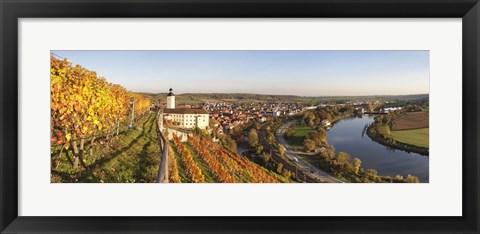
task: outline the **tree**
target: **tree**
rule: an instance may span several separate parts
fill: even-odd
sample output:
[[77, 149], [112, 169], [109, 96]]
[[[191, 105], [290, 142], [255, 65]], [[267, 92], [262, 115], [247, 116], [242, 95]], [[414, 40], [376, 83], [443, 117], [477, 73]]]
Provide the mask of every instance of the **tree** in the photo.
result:
[[273, 133], [268, 131], [267, 132], [266, 134], [267, 142], [272, 145], [275, 143], [275, 137]]
[[232, 139], [229, 137], [227, 137], [225, 143], [226, 143], [226, 147], [232, 150], [232, 151], [236, 151], [237, 149], [237, 145], [236, 141]]
[[335, 149], [332, 145], [328, 145], [326, 148], [321, 154], [328, 162], [332, 161], [332, 160], [335, 156]]
[[305, 139], [303, 145], [305, 149], [307, 152], [312, 151], [315, 149], [315, 142], [313, 140], [309, 139]]
[[369, 111], [373, 111], [374, 110], [374, 106], [372, 104], [368, 104], [367, 109]]
[[278, 163], [277, 166], [276, 170], [278, 174], [281, 174], [282, 173], [283, 165], [282, 163]]
[[248, 145], [251, 147], [255, 147], [258, 143], [258, 136], [257, 132], [255, 128], [252, 128], [249, 133], [248, 138]]
[[284, 146], [279, 144], [278, 147], [279, 154], [282, 156], [284, 156], [285, 149]]
[[414, 176], [413, 176], [409, 174], [407, 177], [406, 181], [409, 183], [418, 183], [420, 182], [418, 177]]
[[324, 128], [320, 128], [319, 130], [318, 128], [318, 136], [322, 143], [327, 143], [327, 133], [325, 129]]
[[326, 143], [326, 139], [325, 130], [321, 129], [322, 130], [312, 132], [307, 135], [307, 138], [313, 140], [317, 146], [320, 146]]
[[243, 134], [243, 129], [239, 126], [236, 127], [230, 130], [229, 135], [238, 142], [242, 142], [243, 138], [242, 132]]
[[254, 121], [252, 127], [256, 129], [257, 130], [259, 130], [261, 128], [259, 123], [255, 121], [255, 123]]
[[282, 174], [282, 175], [289, 179], [291, 178], [292, 174], [291, 172], [284, 168], [283, 167]]
[[287, 138], [290, 138], [294, 136], [295, 132], [296, 131], [292, 128], [288, 128], [285, 132], [284, 136]]
[[354, 173], [357, 174], [358, 174], [358, 173], [361, 166], [361, 162], [362, 164], [361, 160], [355, 157], [353, 161], [353, 165]]
[[378, 179], [378, 172], [376, 170], [372, 169], [367, 169], [365, 173], [367, 178], [370, 180], [376, 182], [374, 181], [378, 181], [379, 177]]
[[263, 146], [262, 145], [258, 145], [255, 147], [255, 151], [257, 155], [261, 154], [261, 153], [263, 150]]
[[305, 112], [303, 119], [305, 124], [307, 124], [309, 126], [313, 126], [314, 124], [315, 115], [313, 113], [309, 112]]
[[260, 155], [260, 156], [262, 160], [265, 167], [267, 166], [270, 160], [270, 155], [268, 154], [264, 154], [266, 153]]
[[348, 153], [344, 152], [339, 152], [337, 155], [336, 160], [339, 165], [343, 165], [347, 164], [350, 157], [350, 155]]

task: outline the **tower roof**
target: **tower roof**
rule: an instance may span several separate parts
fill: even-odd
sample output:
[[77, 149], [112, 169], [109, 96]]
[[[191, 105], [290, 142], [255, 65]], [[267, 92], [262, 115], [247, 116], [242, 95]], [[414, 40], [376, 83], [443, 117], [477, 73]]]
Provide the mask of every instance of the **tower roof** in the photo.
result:
[[173, 89], [171, 87], [169, 90], [169, 94], [168, 92], [167, 96], [174, 96], [173, 91], [172, 93]]

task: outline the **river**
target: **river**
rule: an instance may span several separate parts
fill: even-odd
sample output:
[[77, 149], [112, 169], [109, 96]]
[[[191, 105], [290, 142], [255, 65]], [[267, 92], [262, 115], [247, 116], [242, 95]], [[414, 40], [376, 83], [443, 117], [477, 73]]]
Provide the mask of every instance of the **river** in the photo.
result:
[[393, 149], [389, 147], [380, 144], [374, 141], [368, 136], [364, 130], [366, 125], [372, 123], [374, 120], [372, 116], [365, 115], [361, 117], [355, 117], [343, 119], [333, 124], [333, 127], [328, 131], [327, 136], [328, 142], [335, 147], [337, 153], [342, 151], [348, 153], [353, 157], [358, 157], [362, 162], [362, 167], [366, 169], [371, 168], [377, 170], [379, 175], [391, 175], [389, 176], [402, 175], [405, 177], [409, 174], [416, 176], [423, 182], [429, 182], [429, 157], [414, 153], [409, 153], [405, 151]]

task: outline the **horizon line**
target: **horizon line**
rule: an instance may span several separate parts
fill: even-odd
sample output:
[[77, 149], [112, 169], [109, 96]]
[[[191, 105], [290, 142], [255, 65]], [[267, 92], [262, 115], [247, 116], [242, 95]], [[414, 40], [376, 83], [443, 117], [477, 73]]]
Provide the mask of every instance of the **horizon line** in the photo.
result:
[[[186, 93], [174, 94], [175, 96], [179, 95], [196, 94], [243, 94], [254, 95], [275, 96], [286, 96], [307, 97], [365, 97], [380, 96], [384, 97], [393, 96], [403, 96], [424, 95], [429, 95], [429, 93], [423, 93], [401, 94], [382, 94], [360, 95], [323, 95], [319, 96], [309, 95], [304, 96], [300, 95], [290, 94], [274, 94], [258, 93], [254, 93], [232, 92], [233, 93], [227, 92], [223, 93], [221, 92], [188, 92]], [[132, 91], [137, 93], [152, 94], [157, 94], [155, 95], [164, 94], [168, 94], [168, 92], [140, 92]]]

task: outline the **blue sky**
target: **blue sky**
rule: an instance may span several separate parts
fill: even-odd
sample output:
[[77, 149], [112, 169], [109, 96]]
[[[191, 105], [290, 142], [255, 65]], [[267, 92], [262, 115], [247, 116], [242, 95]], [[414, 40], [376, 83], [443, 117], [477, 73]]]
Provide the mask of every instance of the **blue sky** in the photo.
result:
[[141, 92], [167, 92], [171, 86], [175, 93], [249, 93], [312, 96], [390, 95], [397, 95], [429, 93], [429, 51], [423, 51], [51, 51], [56, 54], [97, 73], [106, 78], [109, 82], [119, 84], [132, 91]]

